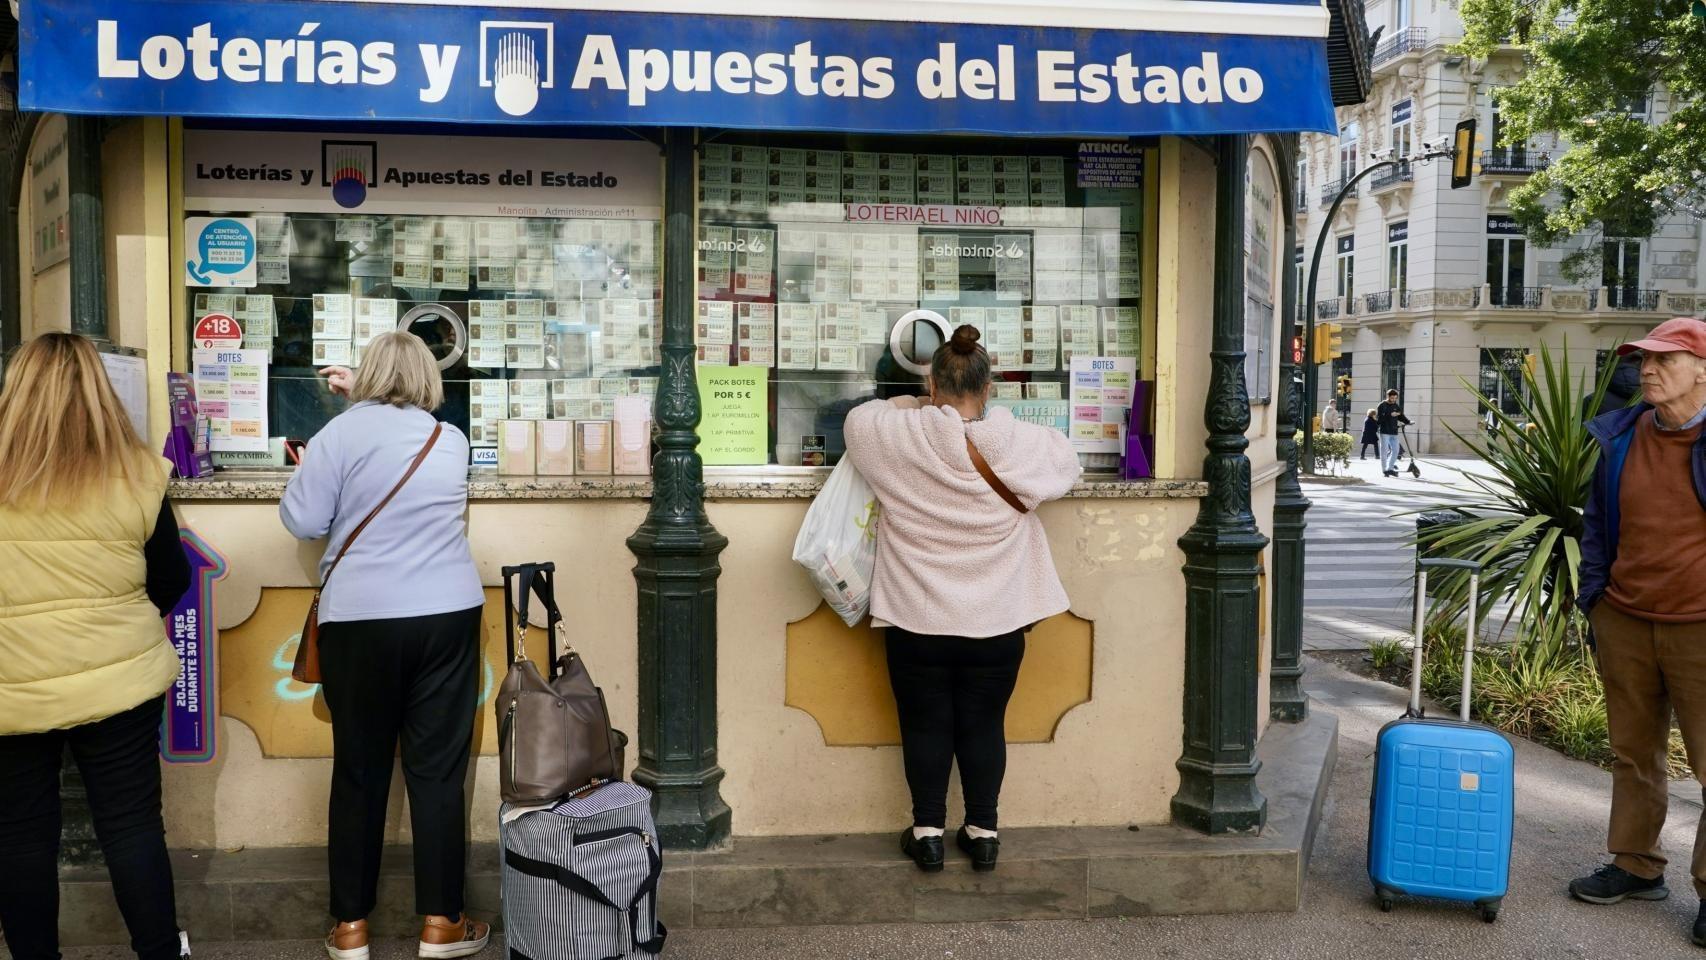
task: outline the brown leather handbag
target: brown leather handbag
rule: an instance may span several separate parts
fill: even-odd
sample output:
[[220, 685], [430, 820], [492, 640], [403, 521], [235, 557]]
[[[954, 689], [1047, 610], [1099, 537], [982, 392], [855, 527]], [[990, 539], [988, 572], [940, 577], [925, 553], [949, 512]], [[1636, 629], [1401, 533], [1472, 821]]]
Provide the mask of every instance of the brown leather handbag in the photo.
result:
[[303, 626], [292, 670], [292, 678], [306, 684], [322, 683], [319, 652], [319, 632], [318, 609], [324, 585], [357, 538], [383, 509], [401, 490], [422, 464], [441, 436], [443, 423], [436, 423], [427, 441], [416, 455], [403, 476], [380, 503], [373, 508], [345, 539], [332, 563], [322, 578], [321, 586], [316, 589]]
[[544, 676], [526, 655], [529, 595], [537, 595], [546, 610], [548, 638], [564, 637], [563, 619], [554, 597], [554, 563], [539, 563], [503, 568], [506, 611], [514, 611], [513, 622], [506, 617], [506, 639], [510, 665], [494, 703], [500, 739], [500, 795], [504, 802], [515, 804], [547, 803], [586, 792], [623, 776], [625, 736], [611, 728], [603, 692], [594, 684], [581, 658], [564, 642], [562, 654], [550, 657], [549, 677]]

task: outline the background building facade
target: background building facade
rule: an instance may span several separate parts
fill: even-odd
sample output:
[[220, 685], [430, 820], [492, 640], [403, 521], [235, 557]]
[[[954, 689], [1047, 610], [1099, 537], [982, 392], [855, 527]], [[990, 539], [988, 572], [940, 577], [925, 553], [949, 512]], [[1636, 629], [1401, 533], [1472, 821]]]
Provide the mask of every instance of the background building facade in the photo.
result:
[[[1373, 90], [1365, 103], [1338, 109], [1339, 136], [1303, 135], [1292, 202], [1298, 226], [1295, 260], [1302, 305], [1315, 241], [1327, 229], [1315, 295], [1316, 318], [1342, 326], [1342, 356], [1320, 369], [1317, 410], [1331, 402], [1339, 376], [1351, 376], [1350, 430], [1389, 388], [1399, 388], [1420, 453], [1466, 453], [1458, 434], [1469, 435], [1483, 414], [1464, 383], [1478, 385], [1516, 417], [1519, 403], [1504, 385], [1501, 368], [1519, 379], [1523, 358], [1545, 344], [1556, 354], [1567, 344], [1573, 370], [1665, 319], [1706, 309], [1700, 272], [1701, 232], [1697, 219], [1664, 220], [1650, 236], [1582, 235], [1551, 249], [1531, 244], [1509, 214], [1508, 193], [1568, 149], [1556, 135], [1538, 135], [1526, 143], [1505, 145], [1492, 91], [1515, 83], [1523, 68], [1523, 49], [1510, 44], [1483, 61], [1453, 51], [1464, 30], [1454, 5], [1418, 0], [1375, 0], [1366, 7], [1369, 28], [1380, 32], [1373, 56]], [[1417, 156], [1470, 116], [1478, 120], [1477, 174], [1470, 187], [1451, 190], [1448, 162], [1402, 163], [1361, 181], [1328, 225], [1327, 212], [1345, 181], [1377, 160]], [[1662, 123], [1671, 109], [1665, 90], [1627, 102], [1626, 109]], [[1584, 277], [1568, 276], [1563, 264], [1572, 251], [1587, 249], [1598, 269]]]

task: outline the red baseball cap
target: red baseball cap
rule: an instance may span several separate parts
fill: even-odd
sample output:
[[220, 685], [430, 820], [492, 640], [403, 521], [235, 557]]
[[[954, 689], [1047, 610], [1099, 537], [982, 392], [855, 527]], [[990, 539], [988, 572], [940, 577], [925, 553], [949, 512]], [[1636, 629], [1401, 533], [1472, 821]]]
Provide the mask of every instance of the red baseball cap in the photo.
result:
[[1618, 355], [1627, 355], [1638, 350], [1648, 352], [1666, 352], [1685, 351], [1706, 360], [1706, 322], [1688, 317], [1678, 317], [1664, 322], [1650, 332], [1646, 338], [1621, 345], [1617, 349]]

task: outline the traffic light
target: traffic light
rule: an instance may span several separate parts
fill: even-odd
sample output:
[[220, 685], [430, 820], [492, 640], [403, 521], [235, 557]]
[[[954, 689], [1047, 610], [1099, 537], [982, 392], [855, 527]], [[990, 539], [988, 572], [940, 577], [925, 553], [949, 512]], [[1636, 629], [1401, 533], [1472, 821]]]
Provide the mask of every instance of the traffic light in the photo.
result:
[[1470, 118], [1457, 123], [1454, 130], [1450, 187], [1454, 189], [1469, 186], [1473, 178], [1475, 158], [1476, 130], [1476, 119]]
[[1301, 366], [1304, 358], [1304, 337], [1300, 335], [1294, 335], [1292, 338], [1291, 348], [1293, 365]]
[[1528, 378], [1533, 380], [1537, 375], [1537, 365], [1538, 355], [1534, 353], [1525, 353], [1523, 359], [1524, 370]]
[[1342, 325], [1337, 323], [1322, 323], [1317, 325], [1313, 348], [1313, 362], [1317, 364], [1328, 363], [1342, 355]]
[[1348, 375], [1343, 375], [1338, 378], [1336, 388], [1336, 392], [1339, 397], [1348, 399], [1352, 394], [1352, 378]]

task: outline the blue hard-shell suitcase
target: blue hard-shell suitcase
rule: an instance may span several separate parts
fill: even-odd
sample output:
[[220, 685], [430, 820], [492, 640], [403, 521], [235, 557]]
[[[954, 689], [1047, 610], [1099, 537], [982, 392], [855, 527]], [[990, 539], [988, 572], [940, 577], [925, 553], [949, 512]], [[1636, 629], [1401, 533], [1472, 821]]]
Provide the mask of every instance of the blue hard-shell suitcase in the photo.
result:
[[1377, 736], [1368, 848], [1368, 870], [1381, 910], [1389, 910], [1400, 895], [1440, 898], [1474, 903], [1488, 923], [1495, 921], [1508, 886], [1514, 807], [1514, 752], [1510, 741], [1495, 729], [1468, 720], [1479, 567], [1469, 560], [1423, 559], [1416, 582], [1416, 637], [1422, 636], [1428, 568], [1470, 569], [1469, 631], [1466, 637], [1461, 712], [1457, 720], [1424, 717], [1420, 701], [1422, 646], [1418, 641], [1414, 652], [1410, 706], [1404, 716], [1385, 725]]

